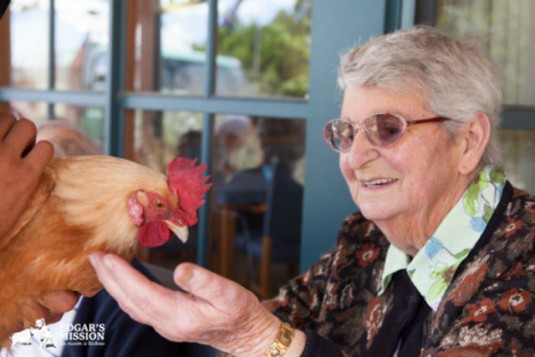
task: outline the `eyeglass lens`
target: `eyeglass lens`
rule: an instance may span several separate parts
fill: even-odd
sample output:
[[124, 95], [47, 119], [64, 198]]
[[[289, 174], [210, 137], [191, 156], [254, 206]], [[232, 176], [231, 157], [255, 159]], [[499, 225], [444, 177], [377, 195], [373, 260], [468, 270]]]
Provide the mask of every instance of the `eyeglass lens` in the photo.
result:
[[[389, 114], [378, 114], [365, 119], [362, 124], [363, 130], [368, 139], [372, 144], [382, 146], [389, 145], [397, 141], [403, 132], [406, 125], [402, 119], [396, 116]], [[328, 144], [336, 151], [344, 152], [349, 150], [352, 144], [356, 132], [354, 126], [349, 121], [341, 119], [335, 119], [327, 124], [324, 131], [324, 136]], [[357, 125], [356, 130], [361, 129]]]

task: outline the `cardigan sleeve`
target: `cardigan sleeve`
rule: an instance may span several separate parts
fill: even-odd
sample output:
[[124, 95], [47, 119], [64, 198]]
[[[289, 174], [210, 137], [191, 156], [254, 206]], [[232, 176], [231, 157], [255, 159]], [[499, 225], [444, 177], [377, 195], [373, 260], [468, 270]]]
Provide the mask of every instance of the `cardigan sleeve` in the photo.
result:
[[320, 336], [312, 330], [305, 331], [306, 337], [306, 343], [303, 351], [300, 357], [322, 357], [326, 356], [335, 357], [342, 357], [343, 355], [337, 346], [324, 338]]

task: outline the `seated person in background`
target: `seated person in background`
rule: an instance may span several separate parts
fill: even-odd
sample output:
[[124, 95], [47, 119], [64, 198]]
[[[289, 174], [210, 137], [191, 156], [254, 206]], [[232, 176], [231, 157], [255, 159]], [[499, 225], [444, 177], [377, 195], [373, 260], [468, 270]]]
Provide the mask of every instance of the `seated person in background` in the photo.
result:
[[[11, 356], [57, 356], [70, 357], [87, 356], [91, 357], [104, 356], [148, 356], [188, 356], [188, 349], [193, 348], [191, 344], [170, 342], [156, 333], [152, 327], [138, 323], [133, 320], [120, 309], [114, 299], [103, 289], [92, 298], [82, 297], [74, 309], [64, 314], [63, 318], [58, 323], [46, 325], [46, 330], [50, 332], [52, 340], [47, 346], [42, 346], [41, 341], [34, 335], [31, 345], [15, 344]], [[64, 120], [54, 120], [46, 123], [38, 129], [37, 141], [46, 140], [54, 145], [56, 157], [64, 157], [76, 155], [97, 155], [101, 154], [99, 149], [88, 136]], [[158, 281], [148, 270], [145, 266], [135, 259], [132, 264], [136, 269], [153, 281]], [[0, 355], [4, 356], [8, 352], [4, 350]]]
[[215, 125], [216, 147], [214, 162], [214, 171], [211, 181], [213, 185], [212, 189], [216, 210], [221, 220], [236, 219], [236, 250], [243, 250], [245, 242], [251, 237], [261, 233], [264, 211], [255, 207], [266, 203], [267, 183], [263, 168], [264, 158], [264, 153], [257, 130], [250, 117], [241, 115], [228, 115], [217, 120]]
[[258, 168], [263, 164], [264, 157], [260, 141], [250, 118], [245, 116], [227, 116], [217, 121], [215, 129], [215, 133], [217, 140], [216, 158], [214, 159], [215, 173], [212, 181], [216, 186], [218, 182], [225, 183], [229, 181], [235, 173], [244, 170]]

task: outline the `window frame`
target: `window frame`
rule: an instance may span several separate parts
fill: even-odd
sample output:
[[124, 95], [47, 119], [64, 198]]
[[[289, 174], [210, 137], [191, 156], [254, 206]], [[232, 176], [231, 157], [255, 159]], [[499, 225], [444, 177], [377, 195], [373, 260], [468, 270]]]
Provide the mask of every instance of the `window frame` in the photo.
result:
[[[535, 130], [535, 105], [531, 106], [527, 105], [504, 105], [502, 112], [502, 116], [500, 126], [501, 129], [523, 130]], [[432, 26], [436, 26], [436, 21], [435, 17], [436, 11], [436, 1], [416, 0], [408, 0], [408, 2], [414, 3], [414, 17], [413, 24], [428, 24]]]
[[[409, 27], [421, 19], [421, 14], [433, 13], [433, 2], [412, 0], [337, 0], [336, 6], [325, 0], [313, 0], [309, 77], [309, 95], [307, 99], [266, 99], [223, 97], [214, 95], [215, 63], [215, 36], [217, 29], [217, 0], [207, 0], [210, 8], [208, 25], [209, 41], [205, 93], [197, 97], [181, 97], [125, 90], [125, 69], [127, 46], [134, 46], [125, 39], [131, 25], [127, 0], [110, 0], [110, 34], [107, 88], [101, 93], [74, 91], [59, 91], [52, 89], [54, 84], [49, 80], [49, 88], [45, 90], [20, 89], [0, 86], [0, 101], [26, 101], [47, 103], [51, 109], [54, 104], [99, 107], [104, 108], [104, 153], [121, 157], [129, 155], [124, 150], [130, 140], [126, 133], [132, 129], [127, 115], [134, 110], [191, 111], [203, 113], [204, 119], [202, 136], [201, 161], [212, 164], [211, 151], [214, 114], [249, 114], [268, 117], [294, 119], [304, 119], [306, 124], [305, 175], [302, 240], [300, 270], [304, 271], [324, 252], [335, 244], [337, 232], [344, 217], [357, 210], [349, 195], [338, 166], [338, 157], [327, 148], [321, 134], [324, 122], [338, 116], [343, 95], [336, 87], [336, 72], [340, 54], [360, 42], [364, 42], [372, 37], [401, 28]], [[535, 130], [535, 107], [505, 106], [501, 128], [520, 130]], [[199, 213], [199, 231], [198, 264], [207, 265], [208, 209], [205, 205]], [[9, 13], [0, 22], [0, 31], [4, 32], [9, 25]], [[0, 54], [0, 68], [5, 67], [6, 52]], [[6, 74], [0, 70], [0, 79]], [[54, 78], [51, 68], [48, 75]], [[51, 54], [51, 64], [55, 60]]]

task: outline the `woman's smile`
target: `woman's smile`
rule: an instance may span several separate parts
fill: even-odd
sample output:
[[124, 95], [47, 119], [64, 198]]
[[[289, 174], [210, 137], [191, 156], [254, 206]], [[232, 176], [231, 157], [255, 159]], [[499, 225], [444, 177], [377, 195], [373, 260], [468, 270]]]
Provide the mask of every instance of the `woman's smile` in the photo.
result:
[[375, 189], [387, 187], [398, 181], [397, 179], [393, 178], [373, 178], [375, 179], [364, 180], [360, 180], [360, 182], [363, 187], [364, 188]]

